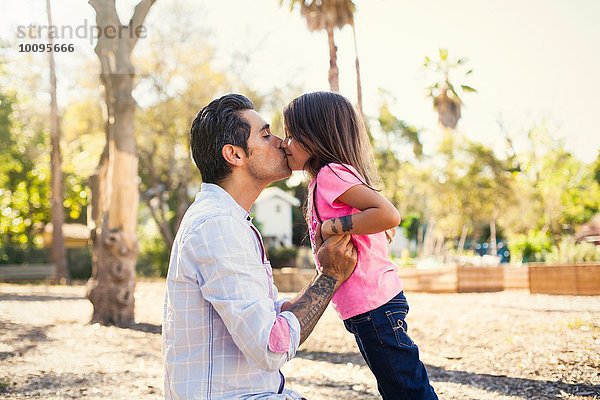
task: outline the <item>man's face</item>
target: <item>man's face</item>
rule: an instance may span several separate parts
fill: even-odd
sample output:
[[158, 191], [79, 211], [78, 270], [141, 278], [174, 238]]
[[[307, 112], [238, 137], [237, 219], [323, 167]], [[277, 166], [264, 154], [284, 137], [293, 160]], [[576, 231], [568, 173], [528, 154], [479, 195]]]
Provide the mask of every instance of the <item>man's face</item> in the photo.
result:
[[250, 125], [250, 135], [248, 141], [248, 148], [247, 169], [249, 174], [255, 179], [269, 183], [287, 178], [292, 174], [286, 160], [285, 153], [281, 147], [281, 139], [271, 133], [269, 124], [265, 120], [259, 113], [253, 110], [244, 110], [241, 115]]

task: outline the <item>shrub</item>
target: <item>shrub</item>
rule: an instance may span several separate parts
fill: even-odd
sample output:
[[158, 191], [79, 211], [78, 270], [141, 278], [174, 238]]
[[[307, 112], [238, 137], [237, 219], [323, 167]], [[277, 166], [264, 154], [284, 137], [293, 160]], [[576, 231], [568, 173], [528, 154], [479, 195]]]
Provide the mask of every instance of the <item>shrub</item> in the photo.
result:
[[298, 253], [298, 248], [294, 246], [290, 247], [282, 247], [270, 248], [268, 252], [268, 257], [273, 267], [278, 267], [295, 266], [295, 260]]
[[587, 262], [600, 261], [600, 247], [590, 243], [580, 242], [582, 243], [577, 243], [574, 238], [569, 236], [562, 239], [557, 245], [553, 246], [550, 252], [546, 256], [546, 261], [554, 263], [570, 263]]
[[552, 240], [546, 233], [539, 231], [529, 231], [527, 235], [523, 234], [520, 234], [515, 237], [510, 239], [508, 245], [511, 257], [511, 260], [516, 262], [521, 261], [524, 263], [533, 262], [539, 262], [544, 261], [546, 256], [552, 249]]
[[140, 235], [139, 242], [139, 254], [136, 266], [136, 271], [139, 276], [150, 277], [165, 277], [167, 273], [169, 260], [169, 248], [160, 235], [152, 236], [144, 236]]

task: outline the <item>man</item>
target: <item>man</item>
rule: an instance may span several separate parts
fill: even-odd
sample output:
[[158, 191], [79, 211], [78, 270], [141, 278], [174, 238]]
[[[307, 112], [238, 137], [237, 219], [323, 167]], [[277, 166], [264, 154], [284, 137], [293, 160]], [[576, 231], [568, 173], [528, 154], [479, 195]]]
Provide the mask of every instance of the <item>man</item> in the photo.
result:
[[286, 362], [293, 358], [299, 346], [309, 335], [331, 299], [334, 292], [352, 272], [356, 263], [356, 252], [348, 235], [330, 237], [316, 252], [323, 270], [294, 299], [277, 301], [277, 290], [272, 281], [272, 273], [259, 232], [253, 225], [249, 210], [261, 191], [270, 183], [286, 178], [291, 174], [279, 138], [272, 134], [268, 123], [254, 110], [251, 102], [242, 95], [230, 94], [213, 101], [196, 116], [191, 129], [191, 147], [193, 158], [203, 178], [201, 191], [184, 216], [171, 253], [164, 307], [163, 326], [163, 354], [165, 365], [165, 399], [301, 399], [299, 395], [285, 388], [285, 380], [279, 369]]

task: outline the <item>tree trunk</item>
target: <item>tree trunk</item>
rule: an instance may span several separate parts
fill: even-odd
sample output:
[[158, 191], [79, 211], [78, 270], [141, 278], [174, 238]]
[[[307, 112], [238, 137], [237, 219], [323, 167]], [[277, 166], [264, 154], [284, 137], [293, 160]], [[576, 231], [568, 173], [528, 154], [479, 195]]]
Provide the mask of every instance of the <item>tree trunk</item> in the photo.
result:
[[423, 257], [430, 257], [433, 252], [434, 243], [433, 242], [435, 235], [435, 221], [431, 218], [428, 223], [427, 229], [425, 233], [425, 236], [423, 240]]
[[[101, 79], [104, 89], [107, 115], [106, 128], [107, 141], [95, 174], [91, 178], [94, 227], [92, 234], [93, 244], [93, 272], [88, 284], [88, 296], [94, 307], [92, 321], [104, 324], [128, 325], [134, 323], [134, 306], [135, 272], [138, 250], [136, 232], [139, 199], [138, 184], [138, 162], [134, 126], [135, 101], [132, 95], [134, 75], [134, 68], [131, 62], [131, 54], [138, 38], [139, 30], [154, 0], [142, 0], [135, 8], [131, 21], [117, 37], [100, 36], [95, 49], [101, 65]], [[97, 25], [103, 32], [108, 25], [118, 29], [122, 25], [117, 14], [114, 1], [90, 0], [89, 4], [95, 9]]]
[[339, 92], [339, 71], [337, 65], [337, 47], [334, 40], [334, 29], [333, 25], [328, 25], [327, 30], [329, 49], [330, 60], [329, 71], [329, 78], [330, 90], [334, 92]]
[[352, 26], [353, 37], [355, 54], [355, 67], [357, 83], [357, 99], [358, 109], [361, 117], [364, 121], [363, 105], [362, 100], [362, 88], [360, 72], [360, 66], [358, 53], [357, 49], [356, 32], [354, 23], [352, 22], [351, 26]]
[[476, 248], [479, 237], [479, 232], [475, 229], [478, 229], [474, 227], [473, 230], [473, 235], [471, 239], [471, 250], [477, 254], [477, 250]]
[[434, 237], [433, 248], [433, 254], [436, 258], [441, 256], [443, 252], [444, 236], [440, 234], [436, 234]]
[[464, 224], [462, 228], [461, 235], [458, 246], [458, 254], [462, 254], [464, 251], [464, 247], [466, 240], [467, 232], [468, 234], [467, 224]]
[[497, 242], [496, 233], [496, 226], [495, 219], [490, 220], [490, 236], [491, 254], [494, 256], [498, 255], [497, 254], [497, 245], [496, 240]]
[[450, 97], [448, 94], [449, 89], [445, 85], [441, 88], [441, 92], [434, 100], [434, 106], [438, 114], [438, 121], [442, 127], [451, 129], [452, 130], [456, 129], [457, 124], [461, 117], [461, 101], [454, 97]]
[[[56, 283], [65, 284], [70, 284], [70, 276], [67, 264], [63, 232], [62, 230], [64, 219], [62, 177], [60, 141], [60, 129], [58, 117], [57, 94], [57, 85], [54, 56], [53, 52], [49, 52], [50, 81], [51, 91], [50, 115], [51, 127], [50, 131], [51, 137], [51, 176], [52, 198], [52, 247], [51, 249], [52, 261], [56, 267], [56, 274], [55, 279]], [[52, 27], [52, 20], [50, 0], [46, 0], [48, 25]], [[49, 45], [53, 47], [53, 38], [49, 34]]]
[[423, 255], [423, 226], [420, 224], [418, 228], [417, 235], [417, 259], [421, 259]]

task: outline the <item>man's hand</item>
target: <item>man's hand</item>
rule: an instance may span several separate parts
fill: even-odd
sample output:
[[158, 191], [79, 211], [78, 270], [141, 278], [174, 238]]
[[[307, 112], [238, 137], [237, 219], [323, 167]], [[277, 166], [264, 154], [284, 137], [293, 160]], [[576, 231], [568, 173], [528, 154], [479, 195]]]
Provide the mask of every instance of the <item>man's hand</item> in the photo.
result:
[[350, 276], [356, 267], [357, 259], [357, 253], [356, 249], [351, 241], [351, 235], [334, 235], [324, 241], [321, 235], [321, 227], [320, 224], [317, 228], [315, 236], [315, 249], [323, 274], [331, 277], [336, 280], [336, 289]]
[[335, 235], [324, 241], [321, 235], [321, 228], [319, 224], [315, 237], [315, 251], [321, 267], [322, 273], [315, 276], [295, 298], [283, 304], [280, 310], [292, 312], [297, 318], [301, 327], [300, 343], [303, 343], [310, 334], [332, 298], [335, 291], [353, 272], [357, 262], [357, 251], [351, 241], [351, 235]]

